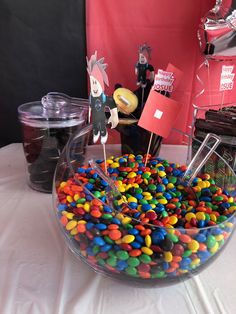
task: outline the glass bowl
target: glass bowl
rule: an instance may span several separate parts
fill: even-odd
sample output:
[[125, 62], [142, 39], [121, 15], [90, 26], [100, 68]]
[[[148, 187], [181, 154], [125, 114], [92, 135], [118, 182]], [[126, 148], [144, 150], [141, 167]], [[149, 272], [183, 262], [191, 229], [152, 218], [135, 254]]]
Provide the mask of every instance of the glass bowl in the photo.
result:
[[[54, 210], [63, 235], [67, 244], [76, 257], [80, 258], [94, 270], [103, 274], [129, 282], [150, 284], [169, 283], [186, 278], [196, 273], [208, 265], [218, 256], [230, 239], [235, 226], [235, 214], [236, 210], [235, 191], [236, 176], [229, 165], [214, 151], [211, 156], [192, 181], [191, 186], [183, 178], [187, 166], [179, 164], [172, 160], [166, 160], [164, 144], [161, 149], [159, 157], [148, 156], [147, 165], [145, 166], [146, 157], [141, 155], [135, 156], [131, 154], [120, 155], [120, 145], [106, 145], [106, 166], [104, 162], [103, 146], [91, 144], [92, 132], [92, 126], [89, 125], [72, 137], [61, 155], [55, 172], [53, 192]], [[169, 147], [173, 159], [177, 155], [178, 145]], [[202, 144], [198, 141], [192, 140], [194, 149], [197, 143]], [[211, 148], [207, 146], [203, 150], [204, 154]], [[183, 147], [186, 155], [187, 149]]]

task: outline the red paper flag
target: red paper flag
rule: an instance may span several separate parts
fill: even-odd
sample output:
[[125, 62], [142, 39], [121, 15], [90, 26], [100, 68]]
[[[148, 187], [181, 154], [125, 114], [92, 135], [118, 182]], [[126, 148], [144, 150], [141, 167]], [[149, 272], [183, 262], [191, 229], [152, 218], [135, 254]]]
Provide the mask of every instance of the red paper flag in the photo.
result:
[[171, 99], [166, 97], [159, 93], [151, 89], [143, 111], [138, 123], [139, 126], [149, 131], [166, 138], [169, 134], [174, 124], [180, 109], [181, 105], [177, 102]]
[[166, 71], [174, 73], [173, 74], [174, 78], [173, 87], [174, 91], [175, 91], [181, 80], [183, 73], [183, 72], [170, 63], [169, 63], [167, 67]]

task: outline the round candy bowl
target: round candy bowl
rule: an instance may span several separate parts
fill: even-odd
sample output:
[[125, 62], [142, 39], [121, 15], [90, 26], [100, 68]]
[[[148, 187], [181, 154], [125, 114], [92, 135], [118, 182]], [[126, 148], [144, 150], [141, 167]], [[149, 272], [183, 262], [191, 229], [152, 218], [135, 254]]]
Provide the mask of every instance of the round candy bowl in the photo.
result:
[[[110, 147], [106, 144], [106, 152], [108, 157], [104, 164], [102, 144], [96, 145], [90, 144], [92, 127], [88, 126], [71, 138], [60, 157], [55, 173], [53, 190], [54, 208], [57, 219], [67, 244], [76, 257], [80, 258], [94, 270], [103, 274], [129, 282], [153, 285], [170, 283], [187, 278], [198, 272], [212, 262], [220, 253], [228, 242], [235, 228], [235, 214], [236, 210], [235, 191], [235, 174], [226, 162], [215, 152], [210, 157], [220, 165], [220, 169], [209, 167], [210, 158], [193, 178], [191, 185], [185, 177], [187, 167], [167, 160], [163, 157], [148, 156], [146, 165], [146, 157], [141, 155], [134, 156], [130, 154], [120, 156], [118, 151], [114, 151], [112, 158], [108, 151]], [[209, 148], [205, 147], [204, 152]]]

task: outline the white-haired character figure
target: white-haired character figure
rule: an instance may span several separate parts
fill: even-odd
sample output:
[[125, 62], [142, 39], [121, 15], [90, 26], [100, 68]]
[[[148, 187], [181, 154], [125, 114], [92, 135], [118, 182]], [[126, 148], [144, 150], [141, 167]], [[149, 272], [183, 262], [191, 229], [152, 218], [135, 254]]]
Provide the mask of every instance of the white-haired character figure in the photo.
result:
[[149, 77], [150, 83], [153, 83], [154, 79], [154, 67], [150, 64], [148, 62], [150, 59], [151, 51], [151, 47], [146, 44], [144, 44], [139, 47], [139, 57], [138, 61], [135, 66], [135, 73], [137, 77], [137, 85], [143, 87], [141, 88], [145, 88], [147, 84], [147, 71], [149, 71], [150, 72]]
[[104, 93], [105, 88], [105, 84], [109, 87], [108, 77], [106, 71], [107, 64], [104, 64], [104, 58], [97, 60], [97, 51], [91, 57], [89, 61], [87, 57], [87, 69], [90, 79], [90, 95], [89, 100], [90, 104], [90, 108], [89, 119], [91, 115], [93, 130], [93, 142], [96, 143], [101, 136], [101, 144], [105, 144], [108, 138], [108, 133], [106, 127], [106, 122], [105, 107], [108, 107], [110, 111], [110, 116], [107, 123], [111, 123], [111, 128], [115, 128], [119, 123], [118, 114], [118, 110], [113, 98], [108, 96]]

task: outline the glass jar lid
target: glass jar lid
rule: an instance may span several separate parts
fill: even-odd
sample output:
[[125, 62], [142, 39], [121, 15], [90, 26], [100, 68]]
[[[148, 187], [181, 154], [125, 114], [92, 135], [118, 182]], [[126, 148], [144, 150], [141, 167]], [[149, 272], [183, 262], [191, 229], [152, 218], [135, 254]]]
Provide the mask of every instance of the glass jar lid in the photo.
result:
[[41, 101], [36, 101], [23, 104], [18, 107], [18, 113], [20, 121], [23, 123], [33, 127], [68, 127], [78, 125], [86, 120], [88, 116], [89, 104], [88, 100], [80, 98], [74, 98], [62, 93], [50, 92], [46, 96], [42, 97]]

